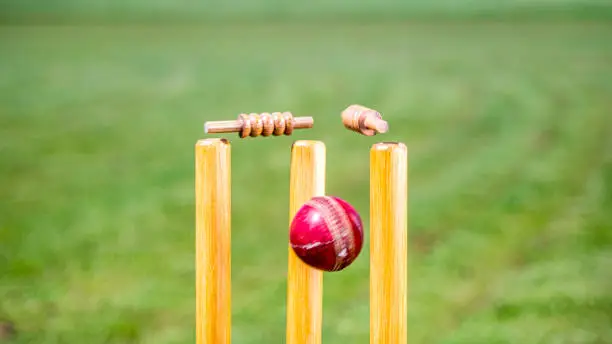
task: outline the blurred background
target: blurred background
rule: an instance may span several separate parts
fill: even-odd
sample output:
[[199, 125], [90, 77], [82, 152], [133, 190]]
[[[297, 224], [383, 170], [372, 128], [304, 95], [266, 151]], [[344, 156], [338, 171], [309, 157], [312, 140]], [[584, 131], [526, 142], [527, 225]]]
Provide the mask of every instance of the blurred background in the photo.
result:
[[[394, 0], [284, 2], [275, 0], [197, 1], [193, 0], [33, 1], [0, 1], [0, 343], [193, 343], [195, 338], [194, 203], [194, 143], [203, 136], [203, 121], [234, 118], [241, 112], [292, 111], [297, 115], [315, 115], [315, 129], [296, 132], [290, 137], [239, 140], [233, 134], [232, 209], [233, 343], [284, 343], [287, 254], [289, 157], [291, 143], [298, 139], [324, 140], [328, 150], [328, 193], [349, 200], [369, 222], [369, 146], [380, 140], [400, 140], [409, 146], [409, 288], [409, 343], [612, 343], [612, 4], [608, 1], [553, 0], [541, 1], [500, 0], [496, 1]], [[363, 251], [357, 261], [343, 272], [325, 274], [323, 342], [327, 343], [369, 343], [369, 228]], [[388, 135], [368, 138], [344, 130], [339, 113], [353, 102], [380, 110], [391, 125]]]

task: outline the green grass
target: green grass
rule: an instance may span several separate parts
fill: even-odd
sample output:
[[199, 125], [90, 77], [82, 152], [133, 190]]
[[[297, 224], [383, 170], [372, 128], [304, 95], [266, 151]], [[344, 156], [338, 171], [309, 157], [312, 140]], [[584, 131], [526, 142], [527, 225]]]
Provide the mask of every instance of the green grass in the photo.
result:
[[466, 0], [459, 1], [453, 0], [321, 0], [299, 1], [265, 0], [229, 0], [221, 1], [199, 0], [108, 0], [104, 1], [94, 0], [0, 0], [0, 22], [82, 22], [101, 21], [105, 23], [109, 21], [129, 22], [140, 21], [159, 21], [179, 23], [190, 22], [224, 21], [228, 19], [244, 21], [289, 21], [309, 19], [313, 20], [330, 19], [334, 21], [366, 21], [395, 20], [437, 18], [457, 19], [474, 18], [592, 18], [610, 20], [612, 16], [612, 3], [607, 0]]
[[[289, 111], [316, 116], [316, 128], [287, 137], [238, 140], [232, 134], [233, 152], [233, 339], [239, 344], [284, 342], [288, 211], [289, 151], [294, 139], [324, 139], [328, 149], [328, 193], [343, 197], [356, 206], [368, 224], [368, 148], [379, 140], [401, 140], [410, 149], [410, 270], [409, 343], [609, 343], [612, 339], [612, 111], [612, 27], [605, 23], [576, 22], [470, 23], [295, 24], [160, 27], [0, 26], [0, 322], [16, 326], [13, 343], [193, 343], [195, 310], [193, 150], [205, 120], [232, 118], [242, 111]], [[346, 271], [325, 275], [324, 343], [368, 343], [368, 235], [366, 243], [361, 257]], [[340, 111], [355, 102], [381, 110], [392, 128], [384, 137], [365, 138], [344, 130], [339, 119]]]

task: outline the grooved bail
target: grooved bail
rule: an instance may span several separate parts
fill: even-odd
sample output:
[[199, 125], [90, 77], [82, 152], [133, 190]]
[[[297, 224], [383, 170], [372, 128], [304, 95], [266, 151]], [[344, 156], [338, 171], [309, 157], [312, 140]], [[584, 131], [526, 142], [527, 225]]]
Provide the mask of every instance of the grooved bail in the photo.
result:
[[344, 126], [348, 129], [367, 136], [372, 136], [381, 133], [386, 133], [388, 130], [388, 123], [382, 119], [382, 115], [378, 111], [359, 105], [351, 105], [342, 112], [341, 116]]
[[276, 136], [287, 135], [291, 135], [294, 129], [304, 129], [313, 127], [314, 121], [312, 117], [294, 117], [291, 112], [275, 112], [273, 113], [260, 113], [262, 114], [252, 113], [248, 114], [244, 113], [239, 115], [237, 120], [229, 121], [210, 121], [205, 123], [204, 128], [204, 133], [224, 133], [237, 132], [240, 138], [263, 136], [266, 137], [271, 135]]

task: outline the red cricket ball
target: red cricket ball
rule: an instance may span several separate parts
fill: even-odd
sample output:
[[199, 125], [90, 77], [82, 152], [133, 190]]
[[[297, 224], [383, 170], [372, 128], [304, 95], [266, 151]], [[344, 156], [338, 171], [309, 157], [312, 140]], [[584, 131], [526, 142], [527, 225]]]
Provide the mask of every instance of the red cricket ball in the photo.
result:
[[363, 245], [363, 226], [361, 218], [355, 209], [347, 202], [337, 197], [329, 196], [317, 196], [305, 203], [297, 212], [291, 223], [290, 230], [290, 244], [297, 256], [305, 263], [315, 268], [325, 271], [338, 271], [342, 270], [352, 263], [360, 253]]

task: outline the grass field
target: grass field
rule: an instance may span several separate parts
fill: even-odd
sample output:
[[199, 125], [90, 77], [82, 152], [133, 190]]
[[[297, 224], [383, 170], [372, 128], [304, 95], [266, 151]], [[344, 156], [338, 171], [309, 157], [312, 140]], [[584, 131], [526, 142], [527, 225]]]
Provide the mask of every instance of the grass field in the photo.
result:
[[0, 0], [0, 21], [17, 22], [27, 21], [32, 22], [60, 21], [86, 23], [93, 21], [112, 22], [152, 21], [181, 22], [223, 21], [229, 18], [245, 21], [277, 20], [329, 19], [336, 21], [380, 21], [433, 18], [459, 19], [491, 17], [520, 19], [531, 18], [538, 20], [556, 18], [587, 18], [612, 19], [612, 3], [608, 0], [435, 0], [320, 0], [298, 1], [266, 0], [227, 0], [223, 1], [199, 0], [56, 0], [52, 1], [40, 0]]
[[[368, 148], [379, 140], [400, 140], [408, 144], [410, 159], [410, 260], [409, 343], [514, 343], [612, 343], [612, 40], [612, 26], [605, 22], [525, 22], [519, 23], [469, 22], [316, 24], [300, 23], [198, 26], [1, 26], [0, 31], [0, 329], [0, 339], [16, 343], [194, 343], [194, 146], [205, 120], [232, 118], [241, 112], [289, 111], [316, 116], [315, 130], [297, 132], [291, 137], [233, 141], [233, 343], [282, 343], [284, 339], [288, 211], [289, 149], [294, 139], [324, 139], [328, 149], [328, 193], [342, 197], [356, 206], [368, 224]], [[363, 253], [349, 269], [325, 276], [324, 343], [368, 343], [368, 230]], [[353, 102], [380, 109], [392, 128], [385, 137], [364, 138], [342, 129], [339, 112]], [[15, 334], [5, 334], [12, 324]]]

